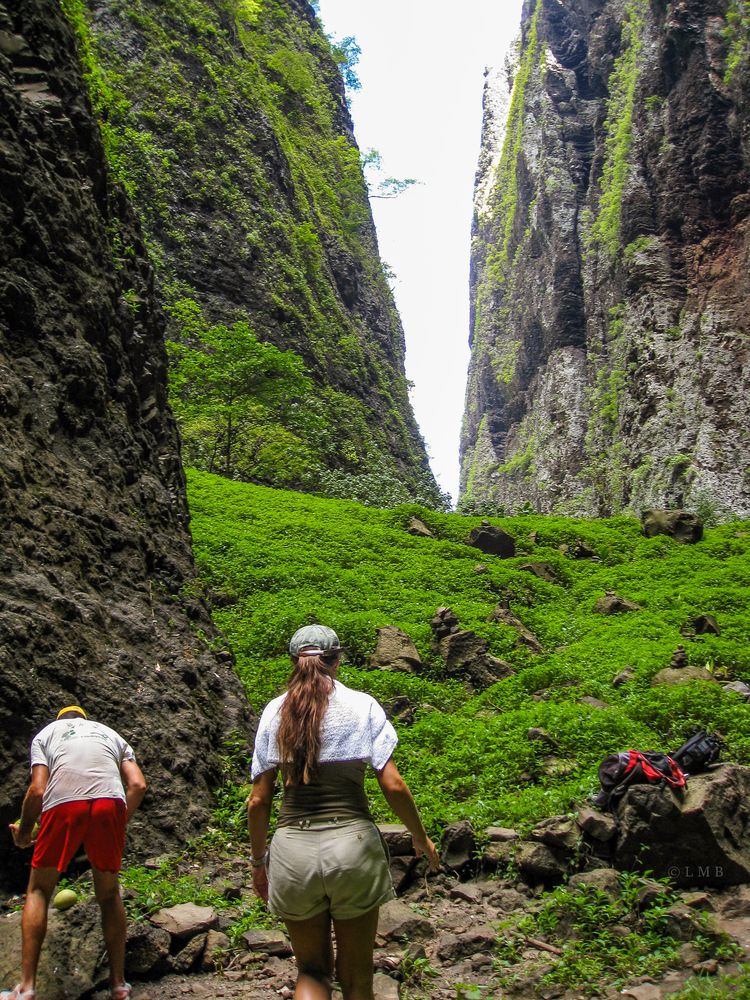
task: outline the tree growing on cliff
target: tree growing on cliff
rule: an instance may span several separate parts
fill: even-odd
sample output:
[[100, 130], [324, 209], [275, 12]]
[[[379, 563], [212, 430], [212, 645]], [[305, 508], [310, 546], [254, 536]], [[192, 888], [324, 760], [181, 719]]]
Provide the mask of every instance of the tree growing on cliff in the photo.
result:
[[191, 309], [185, 309], [187, 339], [169, 342], [171, 403], [182, 433], [184, 457], [187, 464], [234, 479], [278, 485], [303, 486], [320, 462], [313, 440], [325, 433], [325, 417], [310, 404], [313, 386], [300, 356], [259, 341], [246, 322], [203, 327]]

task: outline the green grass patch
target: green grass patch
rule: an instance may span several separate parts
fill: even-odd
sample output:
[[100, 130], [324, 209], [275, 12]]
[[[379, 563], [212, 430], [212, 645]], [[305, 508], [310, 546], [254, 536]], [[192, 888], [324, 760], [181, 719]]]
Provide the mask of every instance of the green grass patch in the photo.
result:
[[[694, 725], [721, 731], [727, 743], [727, 758], [750, 764], [747, 708], [739, 696], [723, 691], [716, 674], [750, 681], [750, 631], [746, 611], [750, 597], [750, 525], [737, 522], [710, 529], [699, 544], [685, 547], [666, 537], [644, 538], [636, 521], [625, 517], [587, 521], [533, 515], [493, 519], [516, 539], [517, 557], [504, 561], [467, 546], [466, 538], [480, 518], [438, 513], [410, 504], [387, 510], [223, 480], [203, 473], [188, 473], [193, 532], [200, 574], [216, 605], [214, 616], [236, 654], [239, 671], [256, 712], [285, 686], [291, 667], [285, 648], [291, 634], [303, 624], [319, 620], [335, 628], [349, 652], [340, 679], [385, 701], [406, 695], [416, 707], [414, 724], [400, 726], [397, 759], [434, 834], [453, 819], [468, 818], [479, 828], [492, 824], [527, 828], [545, 816], [567, 811], [597, 787], [596, 767], [604, 755], [631, 747], [669, 749], [681, 744]], [[512, 664], [516, 674], [475, 695], [445, 676], [441, 661], [431, 649], [430, 620], [440, 606], [452, 606], [463, 626], [486, 638], [491, 652]], [[425, 665], [422, 674], [412, 675], [368, 670], [378, 627], [395, 624], [413, 637]], [[690, 664], [705, 669], [705, 679], [676, 687], [650, 686], [655, 673], [668, 664], [678, 643], [686, 646]], [[491, 620], [491, 612], [502, 599], [540, 640], [545, 652], [536, 655], [520, 644], [514, 629]], [[638, 603], [641, 611], [609, 617], [593, 614], [594, 603], [609, 588]], [[715, 615], [722, 629], [719, 636], [683, 636], [686, 624], [700, 612]], [[553, 763], [525, 735], [534, 726], [544, 727], [558, 744]], [[436, 537], [416, 539], [404, 529], [413, 513], [422, 517]], [[558, 580], [550, 584], [522, 568], [531, 561], [548, 563]], [[376, 817], [391, 819], [373, 781], [369, 787]], [[626, 667], [634, 668], [634, 680], [616, 689], [611, 680]], [[588, 694], [609, 706], [598, 709], [580, 701]], [[573, 558], [582, 544], [594, 553], [593, 558]]]

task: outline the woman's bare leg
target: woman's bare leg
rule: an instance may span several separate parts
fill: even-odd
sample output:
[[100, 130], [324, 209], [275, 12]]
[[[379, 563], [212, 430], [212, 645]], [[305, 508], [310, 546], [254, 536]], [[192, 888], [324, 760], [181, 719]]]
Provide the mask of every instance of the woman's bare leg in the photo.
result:
[[379, 907], [375, 908], [360, 917], [348, 920], [334, 920], [334, 925], [336, 940], [336, 974], [343, 993], [344, 1000], [374, 1000], [373, 987], [373, 950], [378, 921]]
[[303, 921], [285, 921], [297, 964], [298, 976], [294, 996], [296, 1000], [330, 1000], [332, 991], [333, 955], [331, 932], [331, 920], [329, 911]]

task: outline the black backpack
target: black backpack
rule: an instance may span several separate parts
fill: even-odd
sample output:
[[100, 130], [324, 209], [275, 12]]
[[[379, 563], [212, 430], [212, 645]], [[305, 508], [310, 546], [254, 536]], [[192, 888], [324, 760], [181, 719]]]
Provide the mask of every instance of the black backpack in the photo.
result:
[[672, 758], [687, 775], [698, 773], [705, 770], [720, 757], [722, 742], [719, 737], [702, 730], [692, 736], [677, 750], [670, 754]]
[[592, 801], [597, 808], [610, 808], [614, 811], [630, 785], [648, 783], [665, 783], [676, 791], [680, 791], [686, 787], [686, 777], [681, 768], [670, 755], [657, 752], [631, 750], [607, 756], [601, 763], [598, 771], [601, 789]]

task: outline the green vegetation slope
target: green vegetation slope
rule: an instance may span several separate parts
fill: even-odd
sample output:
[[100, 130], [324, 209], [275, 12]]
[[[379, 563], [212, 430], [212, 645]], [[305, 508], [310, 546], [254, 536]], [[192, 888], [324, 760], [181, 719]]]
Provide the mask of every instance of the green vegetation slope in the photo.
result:
[[[596, 767], [606, 754], [631, 747], [668, 749], [680, 744], [694, 724], [721, 731], [726, 738], [728, 758], [750, 763], [748, 708], [737, 694], [725, 692], [716, 678], [750, 679], [750, 628], [746, 612], [750, 591], [750, 524], [739, 522], [712, 529], [698, 545], [683, 546], [666, 537], [644, 538], [636, 521], [625, 517], [593, 521], [527, 515], [495, 521], [516, 538], [518, 556], [503, 561], [464, 544], [477, 519], [406, 505], [386, 510], [239, 483], [192, 471], [188, 481], [195, 548], [202, 576], [214, 604], [214, 616], [236, 653], [239, 670], [256, 711], [282, 687], [290, 669], [284, 646], [299, 625], [318, 620], [335, 627], [350, 654], [341, 679], [385, 701], [404, 694], [418, 707], [413, 726], [399, 726], [398, 760], [433, 830], [464, 816], [476, 823], [527, 826], [547, 815], [562, 812], [597, 788]], [[463, 627], [487, 638], [493, 653], [511, 663], [517, 674], [471, 696], [459, 682], [446, 680], [439, 661], [430, 651], [430, 619], [440, 606], [452, 606]], [[378, 626], [398, 625], [413, 638], [426, 665], [422, 676], [367, 670]], [[705, 678], [676, 687], [651, 686], [652, 677], [669, 663], [677, 644], [685, 644], [690, 664], [705, 669]], [[539, 655], [518, 644], [517, 630], [489, 619], [493, 608], [504, 598], [546, 650]], [[640, 611], [603, 618], [592, 609], [608, 588], [638, 603]], [[689, 637], [680, 631], [701, 612], [715, 615], [722, 634]], [[526, 736], [529, 728], [542, 726], [559, 745], [553, 762]], [[436, 538], [414, 538], [404, 529], [413, 513], [424, 519]], [[545, 582], [522, 568], [532, 560], [550, 565], [559, 583]], [[633, 667], [633, 680], [615, 689], [611, 680], [626, 667]], [[573, 558], [581, 542], [594, 552], [593, 558]], [[376, 815], [386, 818], [380, 796], [372, 796]], [[606, 704], [600, 708], [581, 701], [586, 695]]]

